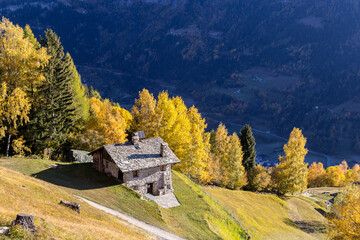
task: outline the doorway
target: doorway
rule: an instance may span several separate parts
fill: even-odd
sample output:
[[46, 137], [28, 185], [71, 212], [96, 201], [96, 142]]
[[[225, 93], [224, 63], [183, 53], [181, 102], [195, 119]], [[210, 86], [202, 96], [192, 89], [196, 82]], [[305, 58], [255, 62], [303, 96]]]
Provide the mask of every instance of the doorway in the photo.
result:
[[123, 183], [124, 182], [123, 177], [123, 173], [120, 169], [118, 173], [118, 178], [121, 183]]
[[147, 193], [154, 195], [153, 194], [153, 187], [154, 183], [148, 183], [147, 186]]

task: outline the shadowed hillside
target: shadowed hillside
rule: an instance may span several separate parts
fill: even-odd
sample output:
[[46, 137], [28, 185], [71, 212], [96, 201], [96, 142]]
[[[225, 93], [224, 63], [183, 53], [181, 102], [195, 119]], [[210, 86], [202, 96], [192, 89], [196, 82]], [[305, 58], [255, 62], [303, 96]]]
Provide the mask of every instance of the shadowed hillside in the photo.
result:
[[284, 137], [295, 126], [303, 128], [311, 146], [319, 150], [336, 154], [343, 154], [342, 159], [360, 151], [360, 122], [358, 73], [360, 69], [359, 53], [360, 11], [358, 1], [303, 1], [299, 0], [285, 1], [250, 0], [242, 1], [188, 1], [184, 0], [152, 1], [54, 1], [45, 2], [39, 1], [1, 1], [0, 13], [21, 25], [30, 24], [36, 34], [43, 34], [44, 29], [51, 28], [58, 33], [66, 49], [75, 59], [85, 83], [96, 87], [104, 97], [112, 98], [123, 106], [129, 106], [137, 92], [145, 86], [154, 92], [165, 89], [184, 97], [189, 105], [195, 102], [201, 111], [208, 114], [208, 119], [216, 122], [224, 119], [239, 123], [251, 122], [254, 127], [274, 131]]

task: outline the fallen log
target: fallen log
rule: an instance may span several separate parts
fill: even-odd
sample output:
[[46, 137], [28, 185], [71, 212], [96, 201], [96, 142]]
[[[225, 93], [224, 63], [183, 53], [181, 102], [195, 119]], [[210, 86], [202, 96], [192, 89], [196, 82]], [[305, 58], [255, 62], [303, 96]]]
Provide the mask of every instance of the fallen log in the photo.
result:
[[73, 210], [73, 211], [77, 211], [75, 212], [80, 213], [80, 205], [78, 203], [74, 202], [72, 202], [61, 200], [59, 204], [60, 204]]

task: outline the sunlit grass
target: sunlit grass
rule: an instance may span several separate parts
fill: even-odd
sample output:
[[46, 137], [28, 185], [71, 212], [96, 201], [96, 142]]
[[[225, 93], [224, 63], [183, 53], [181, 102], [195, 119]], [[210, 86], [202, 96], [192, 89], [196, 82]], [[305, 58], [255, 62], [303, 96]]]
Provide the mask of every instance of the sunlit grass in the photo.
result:
[[[149, 239], [147, 238], [156, 239], [147, 233], [120, 220], [104, 213], [86, 204], [65, 191], [55, 186], [42, 181], [8, 169], [0, 167], [0, 225], [8, 225], [10, 221], [15, 219], [18, 213], [22, 213], [29, 214], [34, 216], [35, 225], [39, 228], [35, 234], [28, 234], [25, 239]], [[79, 202], [81, 206], [81, 213], [79, 214], [59, 204], [60, 200], [75, 201]]]
[[300, 198], [294, 197], [289, 197], [283, 200], [274, 195], [268, 194], [260, 194], [243, 191], [234, 191], [218, 188], [205, 188], [207, 192], [226, 208], [230, 212], [236, 217], [250, 235], [252, 239], [326, 239], [325, 226], [325, 218], [316, 209], [316, 204], [312, 204]]

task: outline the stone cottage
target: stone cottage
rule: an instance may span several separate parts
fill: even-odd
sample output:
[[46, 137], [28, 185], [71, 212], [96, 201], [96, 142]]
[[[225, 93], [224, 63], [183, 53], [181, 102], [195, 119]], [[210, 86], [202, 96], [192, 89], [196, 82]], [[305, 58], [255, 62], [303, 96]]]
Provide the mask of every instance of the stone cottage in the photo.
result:
[[131, 142], [119, 144], [106, 145], [90, 153], [93, 157], [93, 164], [94, 168], [101, 172], [103, 172], [116, 178], [125, 185], [130, 188], [143, 195], [147, 193], [153, 195], [162, 195], [173, 192], [171, 173], [171, 165], [180, 162], [174, 153], [170, 149], [167, 144], [160, 137], [156, 138], [146, 139], [143, 132], [138, 132], [134, 134]]

